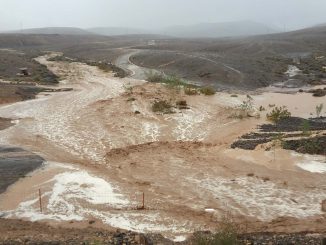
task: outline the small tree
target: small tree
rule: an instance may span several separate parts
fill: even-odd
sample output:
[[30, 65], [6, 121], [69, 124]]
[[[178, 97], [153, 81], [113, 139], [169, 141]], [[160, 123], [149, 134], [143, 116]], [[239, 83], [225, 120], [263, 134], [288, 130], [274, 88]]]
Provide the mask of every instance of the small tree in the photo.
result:
[[323, 104], [319, 104], [321, 105], [317, 105], [315, 109], [316, 109], [316, 113], [317, 117], [320, 117], [323, 109]]
[[282, 119], [287, 118], [288, 118], [292, 115], [291, 114], [285, 106], [281, 106], [283, 107], [275, 107], [271, 112], [266, 115], [267, 119], [273, 122], [274, 123], [276, 123]]
[[303, 135], [308, 136], [311, 134], [310, 129], [310, 124], [308, 120], [304, 120], [302, 124], [302, 131]]
[[273, 137], [272, 144], [273, 148], [274, 158], [274, 163], [276, 160], [276, 148], [282, 145], [283, 143], [283, 136], [282, 134], [278, 134], [274, 136]]
[[254, 109], [253, 102], [253, 98], [249, 95], [247, 95], [246, 100], [242, 102], [243, 103], [239, 105], [240, 115], [237, 115], [241, 118], [244, 118], [249, 116], [249, 115], [253, 110]]
[[123, 87], [126, 93], [129, 95], [133, 94], [133, 87], [129, 82], [128, 85], [123, 85]]

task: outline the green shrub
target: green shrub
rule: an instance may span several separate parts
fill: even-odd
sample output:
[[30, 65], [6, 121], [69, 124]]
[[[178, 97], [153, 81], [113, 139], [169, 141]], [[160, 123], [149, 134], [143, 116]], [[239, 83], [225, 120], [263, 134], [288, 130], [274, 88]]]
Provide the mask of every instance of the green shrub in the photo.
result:
[[249, 95], [248, 94], [246, 100], [243, 101], [236, 109], [236, 113], [234, 113], [231, 117], [239, 119], [242, 119], [247, 118], [253, 116], [254, 109], [253, 102], [253, 98]]
[[307, 136], [311, 135], [310, 126], [310, 124], [308, 120], [304, 120], [301, 126], [303, 135]]
[[161, 82], [166, 84], [172, 87], [188, 86], [186, 85], [188, 85], [185, 81], [180, 78], [179, 78], [176, 76], [164, 76]]
[[215, 89], [211, 87], [202, 87], [204, 88], [200, 88], [200, 92], [203, 94], [208, 96], [213, 95], [216, 93]]
[[72, 63], [70, 62], [75, 62], [75, 60], [73, 59], [68, 58], [62, 55], [57, 55], [59, 56], [55, 56], [48, 59], [48, 61], [52, 61], [63, 62], [67, 62]]
[[234, 245], [238, 244], [238, 241], [237, 236], [240, 231], [239, 232], [240, 227], [232, 221], [232, 219], [223, 218], [223, 219], [219, 226], [219, 231], [215, 234], [202, 234], [204, 233], [195, 234], [193, 245]]
[[291, 114], [285, 106], [281, 106], [283, 107], [276, 107], [269, 113], [266, 116], [268, 120], [274, 122], [272, 123], [276, 123], [282, 119], [287, 118], [288, 118], [292, 115]]
[[162, 74], [160, 73], [155, 73], [151, 71], [152, 72], [147, 73], [146, 76], [146, 80], [149, 82], [158, 83], [162, 82], [163, 78], [164, 78]]
[[164, 100], [159, 100], [161, 101], [155, 101], [152, 106], [152, 111], [156, 113], [157, 112], [163, 113], [164, 114], [168, 114], [173, 113], [172, 106], [170, 103]]
[[188, 86], [184, 88], [184, 93], [187, 95], [197, 95], [198, 94], [198, 90], [196, 88], [188, 87]]

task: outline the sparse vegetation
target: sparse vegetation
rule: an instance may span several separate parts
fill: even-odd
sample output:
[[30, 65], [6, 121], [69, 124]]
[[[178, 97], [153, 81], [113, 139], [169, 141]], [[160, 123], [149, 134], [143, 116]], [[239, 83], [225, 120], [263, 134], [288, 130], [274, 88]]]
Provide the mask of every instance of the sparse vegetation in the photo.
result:
[[246, 100], [241, 103], [236, 109], [237, 109], [237, 112], [233, 114], [232, 118], [233, 117], [236, 118], [241, 119], [253, 116], [254, 107], [253, 104], [253, 98], [249, 95], [247, 95]]
[[176, 105], [178, 109], [189, 109], [188, 105], [187, 104], [186, 100], [180, 100], [176, 102]]
[[312, 138], [302, 139], [292, 140], [288, 140], [283, 142], [282, 146], [284, 149], [293, 150], [305, 154], [313, 154], [326, 155], [326, 137], [325, 135], [323, 136], [317, 136]]
[[155, 72], [151, 72], [145, 75], [147, 75], [147, 81], [157, 83], [163, 83], [168, 85], [172, 87], [178, 87], [183, 86], [188, 87], [189, 85], [182, 79], [178, 77], [173, 75], [171, 76], [167, 76], [160, 73]]
[[197, 89], [192, 87], [187, 86], [185, 87], [184, 88], [184, 93], [187, 95], [197, 95], [198, 94], [198, 90]]
[[259, 109], [260, 112], [267, 110], [262, 106], [260, 106]]
[[133, 93], [133, 86], [130, 85], [132, 84], [127, 84], [129, 85], [123, 85], [125, 91], [128, 95], [132, 95]]
[[320, 89], [315, 89], [308, 91], [313, 94], [314, 97], [322, 97], [326, 96], [326, 88], [323, 89], [319, 88]]
[[276, 107], [269, 113], [266, 116], [268, 120], [274, 123], [276, 123], [282, 119], [291, 117], [291, 114], [285, 106], [281, 106], [283, 107]]
[[160, 101], [155, 101], [152, 106], [152, 111], [156, 113], [170, 114], [173, 113], [173, 109], [172, 109], [173, 107], [171, 103], [165, 100], [158, 100]]
[[202, 87], [204, 88], [200, 88], [200, 93], [201, 93], [208, 96], [214, 95], [216, 92], [214, 88], [210, 87]]
[[317, 117], [320, 117], [323, 110], [323, 106], [325, 105], [321, 104], [319, 106], [318, 104], [315, 108]]
[[134, 97], [130, 97], [132, 98], [128, 98], [127, 102], [132, 102], [136, 100]]
[[103, 61], [93, 61], [83, 60], [79, 60], [79, 61], [87, 64], [88, 65], [92, 66], [96, 66], [100, 69], [105, 72], [113, 72], [115, 77], [123, 78], [127, 76], [127, 72], [121, 68], [117, 66], [107, 62]]
[[169, 86], [173, 88], [183, 86], [188, 86], [188, 85], [185, 81], [181, 79], [176, 76], [164, 76], [161, 82], [168, 85]]
[[307, 136], [311, 135], [310, 126], [310, 124], [308, 120], [304, 120], [302, 124], [302, 131], [303, 135]]
[[71, 59], [62, 55], [58, 55], [53, 57], [52, 57], [47, 60], [49, 61], [64, 62], [70, 62], [68, 63], [75, 62], [77, 61], [75, 59]]
[[159, 73], [155, 72], [155, 73], [151, 71], [152, 72], [147, 73], [146, 76], [146, 80], [149, 82], [155, 83], [159, 83], [162, 82], [163, 78], [164, 78], [162, 73]]
[[273, 154], [274, 156], [274, 163], [276, 160], [276, 151], [277, 147], [278, 147], [282, 146], [283, 142], [283, 135], [281, 134], [277, 134], [273, 136], [272, 139]]
[[194, 243], [192, 244], [199, 245], [234, 245], [238, 244], [238, 240], [237, 238], [238, 234], [240, 231], [240, 227], [233, 220], [233, 219], [228, 216], [222, 218], [222, 220], [219, 224], [219, 228], [217, 233], [213, 234], [207, 233], [198, 233], [194, 235]]

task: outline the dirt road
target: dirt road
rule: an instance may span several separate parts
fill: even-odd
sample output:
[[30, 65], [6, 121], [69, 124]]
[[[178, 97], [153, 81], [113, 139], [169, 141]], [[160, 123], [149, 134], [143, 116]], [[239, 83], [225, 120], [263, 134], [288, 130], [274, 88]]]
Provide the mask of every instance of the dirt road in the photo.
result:
[[155, 70], [143, 67], [140, 67], [131, 62], [130, 59], [133, 55], [135, 55], [141, 51], [139, 50], [130, 50], [129, 52], [117, 58], [114, 62], [115, 65], [124, 69], [129, 72], [130, 75], [129, 76], [135, 79], [138, 79], [143, 80], [147, 78], [148, 74], [155, 72], [159, 72]]
[[[143, 232], [157, 232], [178, 240], [195, 230], [215, 229], [218, 220], [229, 211], [240, 222], [249, 222], [250, 231], [289, 231], [325, 231], [326, 223], [321, 207], [321, 201], [326, 198], [325, 173], [313, 173], [300, 168], [297, 164], [304, 163], [311, 164], [324, 161], [316, 157], [297, 155], [278, 149], [276, 161], [272, 152], [259, 149], [251, 152], [230, 149], [230, 145], [237, 137], [254, 129], [258, 123], [264, 122], [264, 118], [250, 118], [243, 120], [231, 118], [234, 108], [244, 100], [244, 96], [233, 97], [225, 93], [219, 93], [214, 96], [188, 96], [159, 84], [150, 84], [140, 80], [115, 78], [112, 74], [102, 72], [98, 68], [79, 63], [47, 62], [48, 55], [36, 59], [46, 65], [56, 74], [64, 78], [60, 87], [73, 87], [73, 91], [51, 94], [41, 94], [38, 99], [0, 107], [0, 116], [16, 119], [16, 125], [0, 132], [0, 143], [18, 145], [39, 154], [48, 161], [43, 168], [38, 170], [29, 178], [20, 180], [0, 197], [0, 207], [7, 217], [20, 217], [32, 220], [45, 220], [51, 222], [68, 222], [73, 220], [82, 224], [94, 219], [103, 225]], [[151, 106], [155, 99], [169, 101], [186, 100], [189, 110], [176, 109], [174, 114], [163, 115], [152, 113]], [[276, 97], [259, 95], [254, 97], [256, 106], [274, 103], [280, 99], [287, 104], [289, 99], [272, 94]], [[308, 115], [316, 100], [299, 110], [289, 107], [294, 113]], [[41, 187], [44, 211], [40, 212], [37, 194]], [[143, 191], [145, 195], [145, 210], [136, 210], [141, 204]], [[281, 216], [285, 217], [278, 225], [270, 221]]]

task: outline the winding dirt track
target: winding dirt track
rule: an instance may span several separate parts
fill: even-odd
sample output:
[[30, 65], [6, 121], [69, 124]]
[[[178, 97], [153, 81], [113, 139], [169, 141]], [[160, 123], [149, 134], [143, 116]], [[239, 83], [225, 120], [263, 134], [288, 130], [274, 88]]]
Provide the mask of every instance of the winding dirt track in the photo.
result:
[[[227, 94], [219, 93], [213, 97], [180, 95], [159, 84], [149, 84], [139, 80], [116, 78], [93, 67], [78, 63], [52, 62], [47, 61], [48, 55], [37, 59], [41, 63], [46, 65], [55, 73], [65, 78], [59, 86], [75, 88], [73, 91], [41, 96], [35, 100], [0, 107], [0, 116], [16, 119], [16, 126], [0, 132], [0, 143], [18, 145], [38, 153], [48, 161], [44, 168], [32, 173], [31, 178], [23, 179], [7, 191], [0, 200], [0, 207], [10, 217], [21, 217], [33, 220], [49, 220], [62, 221], [95, 219], [107, 225], [138, 231], [159, 232], [169, 236], [183, 235], [195, 230], [216, 228], [216, 220], [229, 211], [240, 221], [250, 222], [251, 231], [269, 230], [274, 231], [285, 231], [291, 227], [292, 231], [325, 231], [326, 223], [320, 204], [326, 197], [326, 182], [324, 174], [311, 173], [298, 168], [297, 163], [304, 162], [322, 161], [278, 149], [276, 161], [272, 152], [261, 149], [251, 152], [229, 149], [231, 142], [244, 133], [248, 132], [265, 120], [253, 118], [241, 121], [230, 118], [233, 107], [239, 104], [244, 97], [233, 98]], [[151, 103], [156, 99], [174, 100], [186, 99], [190, 109], [177, 111], [170, 115], [156, 115], [151, 110]], [[40, 213], [37, 206], [39, 200], [33, 195], [40, 186], [44, 191], [45, 213]], [[140, 203], [142, 191], [146, 196], [146, 210], [134, 210]], [[259, 105], [273, 102], [270, 97], [256, 96]], [[277, 225], [268, 222], [281, 216], [286, 217]]]

